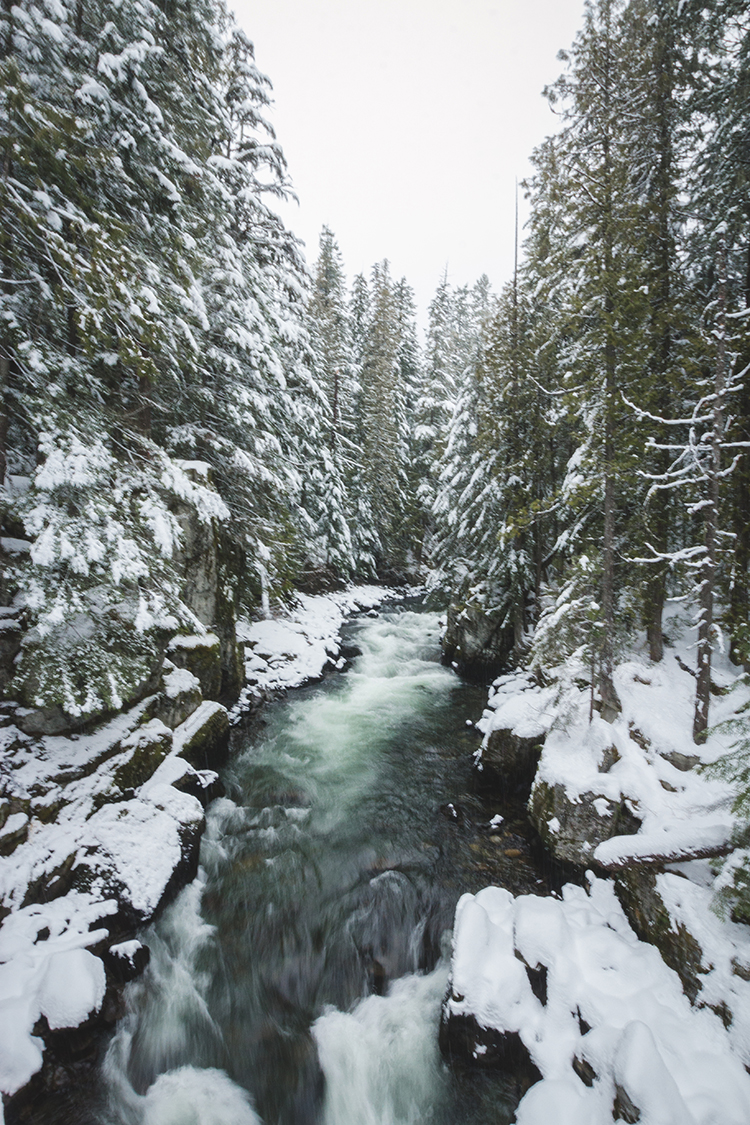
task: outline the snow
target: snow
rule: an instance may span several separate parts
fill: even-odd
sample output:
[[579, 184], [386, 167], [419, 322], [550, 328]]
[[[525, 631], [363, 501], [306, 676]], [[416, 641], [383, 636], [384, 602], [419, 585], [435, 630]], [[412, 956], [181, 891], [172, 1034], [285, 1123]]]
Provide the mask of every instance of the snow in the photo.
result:
[[137, 952], [143, 947], [141, 942], [135, 939], [119, 943], [113, 944], [108, 948], [111, 954], [129, 962], [133, 964]]
[[189, 693], [200, 688], [200, 683], [197, 677], [192, 674], [188, 669], [178, 668], [174, 668], [163, 677], [163, 683], [165, 695], [169, 698], [173, 699], [177, 699], [180, 695]]
[[179, 635], [171, 640], [168, 647], [168, 651], [186, 650], [207, 647], [211, 648], [219, 646], [220, 641], [217, 635], [210, 632], [204, 634], [188, 635]]
[[484, 735], [484, 746], [492, 730], [509, 729], [522, 738], [540, 738], [547, 734], [556, 714], [554, 706], [557, 693], [556, 688], [541, 688], [525, 671], [499, 677], [492, 685], [486, 709], [476, 726]]
[[[101, 961], [86, 949], [107, 937], [107, 929], [90, 930], [90, 926], [116, 910], [116, 902], [94, 901], [89, 894], [72, 893], [51, 903], [23, 907], [6, 918], [0, 931], [0, 1091], [11, 1093], [25, 1085], [41, 1065], [43, 1044], [31, 1031], [42, 1014], [53, 1028], [76, 1026], [101, 1005], [105, 989], [104, 968]], [[50, 933], [44, 940], [41, 935], [45, 929]]]
[[[638, 940], [630, 928], [609, 881], [589, 875], [589, 889], [567, 885], [561, 899], [518, 896], [494, 886], [461, 898], [456, 913], [448, 1014], [473, 1015], [482, 1027], [517, 1033], [543, 1077], [519, 1103], [517, 1125], [601, 1125], [610, 1123], [618, 1085], [640, 1111], [640, 1120], [655, 1125], [744, 1125], [750, 1118], [750, 1080], [720, 1019], [711, 1010], [692, 1008], [675, 973], [665, 965], [655, 947]], [[542, 1004], [533, 993], [525, 966], [547, 968], [547, 1004]], [[592, 1087], [586, 1086], [571, 1067], [575, 1057], [588, 1063], [595, 1073]], [[664, 877], [690, 885], [676, 874]]]
[[328, 665], [343, 666], [343, 660], [337, 661], [339, 650], [338, 637], [342, 623], [348, 615], [365, 610], [370, 610], [384, 601], [397, 599], [403, 596], [387, 588], [364, 585], [325, 595], [297, 595], [295, 603], [283, 616], [254, 622], [241, 618], [237, 624], [237, 638], [245, 647], [245, 673], [247, 684], [231, 714], [232, 721], [237, 721], [243, 710], [267, 693], [300, 686], [310, 680], [319, 678]]
[[[691, 738], [695, 680], [688, 667], [694, 662], [689, 627], [679, 618], [679, 607], [670, 607], [664, 624], [672, 642], [660, 663], [654, 665], [639, 650], [631, 653], [615, 667], [614, 684], [623, 709], [613, 722], [606, 722], [592, 709], [587, 669], [573, 658], [547, 675], [556, 681], [541, 688], [527, 671], [499, 677], [491, 688], [486, 709], [477, 725], [484, 735], [479, 761], [494, 730], [507, 729], [520, 737], [544, 740], [536, 781], [562, 787], [569, 802], [590, 801], [601, 817], [623, 802], [642, 823], [637, 835], [616, 836], [599, 844], [591, 858], [607, 870], [661, 856], [667, 861], [720, 853], [727, 849], [737, 821], [732, 811], [734, 792], [728, 783], [689, 767], [714, 761], [730, 749], [731, 736], [714, 729], [749, 697], [746, 688], [712, 698], [711, 729], [707, 741], [698, 747]], [[711, 678], [722, 690], [736, 682], [739, 673], [721, 653], [715, 653]], [[555, 817], [547, 825], [553, 833], [560, 828]]]

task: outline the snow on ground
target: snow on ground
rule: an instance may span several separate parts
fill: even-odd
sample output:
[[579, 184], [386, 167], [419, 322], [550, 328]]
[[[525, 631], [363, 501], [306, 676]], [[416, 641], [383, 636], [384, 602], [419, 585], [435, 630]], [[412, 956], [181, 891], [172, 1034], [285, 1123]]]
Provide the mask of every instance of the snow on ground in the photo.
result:
[[[450, 993], [446, 1005], [446, 1015], [473, 1015], [480, 1026], [518, 1035], [543, 1077], [520, 1101], [517, 1125], [610, 1125], [616, 1096], [621, 1107], [628, 1099], [646, 1125], [746, 1125], [750, 1118], [750, 1080], [720, 1019], [710, 1010], [691, 1007], [676, 973], [667, 967], [654, 947], [637, 939], [628, 925], [610, 881], [589, 875], [589, 889], [567, 885], [561, 899], [518, 896], [494, 886], [461, 898], [456, 911]], [[526, 968], [546, 968], [546, 1004], [534, 994]], [[676, 883], [692, 885], [675, 875]]]
[[343, 667], [345, 660], [340, 655], [339, 632], [346, 617], [354, 613], [373, 609], [386, 600], [393, 601], [405, 596], [388, 588], [363, 585], [328, 594], [318, 595], [298, 594], [292, 607], [283, 611], [285, 615], [254, 622], [241, 618], [237, 624], [237, 640], [245, 646], [245, 670], [246, 686], [230, 716], [236, 722], [243, 711], [270, 692], [296, 687], [321, 676], [326, 667]]
[[[689, 670], [689, 637], [677, 635], [679, 643], [665, 650], [663, 662], [654, 664], [638, 654], [616, 666], [614, 680], [623, 710], [613, 723], [605, 722], [595, 710], [591, 715], [589, 686], [585, 683], [586, 670], [572, 660], [554, 685], [540, 687], [526, 671], [499, 678], [492, 687], [486, 710], [478, 724], [486, 743], [496, 729], [509, 729], [520, 737], [545, 739], [537, 777], [551, 786], [561, 785], [570, 801], [577, 802], [589, 795], [601, 800], [601, 815], [609, 805], [623, 802], [642, 823], [639, 834], [618, 836], [600, 843], [591, 856], [595, 863], [612, 868], [633, 858], [718, 850], [728, 843], [736, 821], [731, 810], [733, 791], [728, 784], [691, 768], [714, 760], [731, 749], [731, 735], [713, 732], [700, 748], [692, 740], [692, 719], [696, 680]], [[739, 691], [712, 697], [711, 722], [712, 726], [731, 716], [748, 695]], [[713, 681], [723, 689], [737, 680], [737, 670], [718, 653], [714, 662]]]

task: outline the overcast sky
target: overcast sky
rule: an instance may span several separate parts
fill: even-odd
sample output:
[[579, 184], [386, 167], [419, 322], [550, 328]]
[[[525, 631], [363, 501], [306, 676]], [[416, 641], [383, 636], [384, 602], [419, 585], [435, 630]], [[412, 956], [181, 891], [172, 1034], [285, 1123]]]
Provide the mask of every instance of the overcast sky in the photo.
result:
[[395, 277], [405, 276], [416, 292], [423, 324], [425, 309], [446, 267], [452, 285], [472, 283], [485, 271], [498, 291], [513, 271], [514, 183], [529, 174], [528, 154], [555, 126], [555, 119], [540, 91], [562, 71], [556, 52], [569, 47], [582, 19], [583, 0], [234, 0], [235, 16], [255, 44], [257, 64], [272, 79], [275, 103], [270, 117], [283, 147], [300, 204], [283, 211], [287, 224], [306, 242], [308, 262], [316, 259], [321, 225], [331, 226], [341, 249], [348, 279], [388, 257]]

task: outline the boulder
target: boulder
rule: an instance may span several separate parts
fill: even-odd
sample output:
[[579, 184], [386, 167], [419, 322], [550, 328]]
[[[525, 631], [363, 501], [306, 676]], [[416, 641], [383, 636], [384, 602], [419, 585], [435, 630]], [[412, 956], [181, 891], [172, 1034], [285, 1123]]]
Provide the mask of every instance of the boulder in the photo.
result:
[[0, 856], [8, 856], [15, 850], [17, 846], [25, 841], [28, 834], [29, 816], [22, 812], [10, 814], [0, 830]]
[[172, 747], [172, 732], [158, 719], [154, 719], [138, 728], [120, 742], [121, 753], [113, 775], [114, 784], [122, 791], [134, 790], [144, 784], [153, 774], [159, 765], [169, 753]]
[[150, 710], [154, 718], [161, 720], [166, 726], [173, 730], [187, 720], [195, 711], [203, 700], [200, 681], [187, 667], [176, 667], [170, 662], [166, 662], [166, 669], [162, 679], [161, 690]]
[[220, 703], [206, 701], [182, 725], [175, 730], [173, 743], [176, 754], [198, 769], [210, 769], [221, 763], [225, 753], [229, 734], [229, 723], [227, 711]]
[[443, 1010], [439, 1033], [439, 1044], [442, 1055], [451, 1066], [460, 1063], [478, 1068], [504, 1071], [518, 1077], [527, 1076], [530, 1084], [541, 1079], [541, 1074], [530, 1059], [529, 1054], [517, 1032], [503, 1032], [491, 1027], [483, 1027], [472, 1014], [454, 1014], [446, 1004]]
[[204, 699], [217, 700], [221, 694], [222, 680], [221, 644], [217, 635], [211, 632], [201, 635], [180, 635], [173, 638], [168, 647], [169, 658], [178, 669], [186, 669], [197, 679]]
[[536, 737], [521, 737], [508, 728], [498, 728], [490, 731], [482, 748], [481, 764], [484, 770], [488, 770], [496, 778], [515, 786], [524, 786], [528, 792], [535, 775], [542, 751], [543, 739]]
[[630, 924], [639, 938], [656, 946], [666, 964], [677, 972], [682, 982], [686, 995], [694, 1002], [702, 986], [702, 977], [707, 971], [704, 961], [703, 951], [698, 941], [681, 922], [675, 923], [658, 891], [657, 879], [658, 871], [641, 866], [632, 866], [617, 874], [614, 881], [617, 895]]
[[538, 778], [532, 789], [529, 805], [530, 817], [543, 841], [557, 859], [581, 867], [591, 866], [593, 852], [600, 843], [615, 836], [634, 835], [642, 824], [629, 808], [626, 801], [614, 802], [609, 798], [591, 791], [581, 794], [578, 800], [571, 800], [562, 784], [551, 784]]
[[481, 681], [490, 679], [505, 669], [509, 662], [514, 645], [513, 629], [504, 624], [500, 618], [487, 613], [476, 605], [451, 605], [448, 610], [446, 631], [442, 641], [443, 660], [456, 668], [459, 673], [467, 678]]

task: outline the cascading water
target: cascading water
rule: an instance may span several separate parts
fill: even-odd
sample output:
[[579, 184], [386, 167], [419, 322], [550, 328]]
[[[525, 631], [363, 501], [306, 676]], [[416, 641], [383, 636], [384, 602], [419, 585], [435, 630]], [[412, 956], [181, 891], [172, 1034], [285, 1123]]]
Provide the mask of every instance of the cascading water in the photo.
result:
[[[153, 954], [148, 971], [127, 992], [128, 1011], [111, 1044], [102, 1070], [102, 1098], [88, 1119], [98, 1125], [250, 1125], [261, 1118], [265, 1125], [414, 1125], [424, 1122], [502, 1122], [510, 1119], [511, 1105], [502, 1082], [486, 1076], [465, 1083], [445, 1068], [438, 1054], [437, 1029], [448, 969], [440, 950], [460, 891], [476, 889], [494, 878], [467, 822], [488, 815], [479, 798], [469, 793], [469, 751], [476, 743], [465, 723], [481, 709], [484, 695], [440, 665], [436, 616], [406, 610], [350, 626], [362, 653], [349, 671], [267, 707], [260, 722], [239, 738], [224, 780], [229, 795], [211, 805], [201, 853], [201, 873], [144, 937]], [[526, 887], [540, 881], [532, 867], [521, 865]]]

